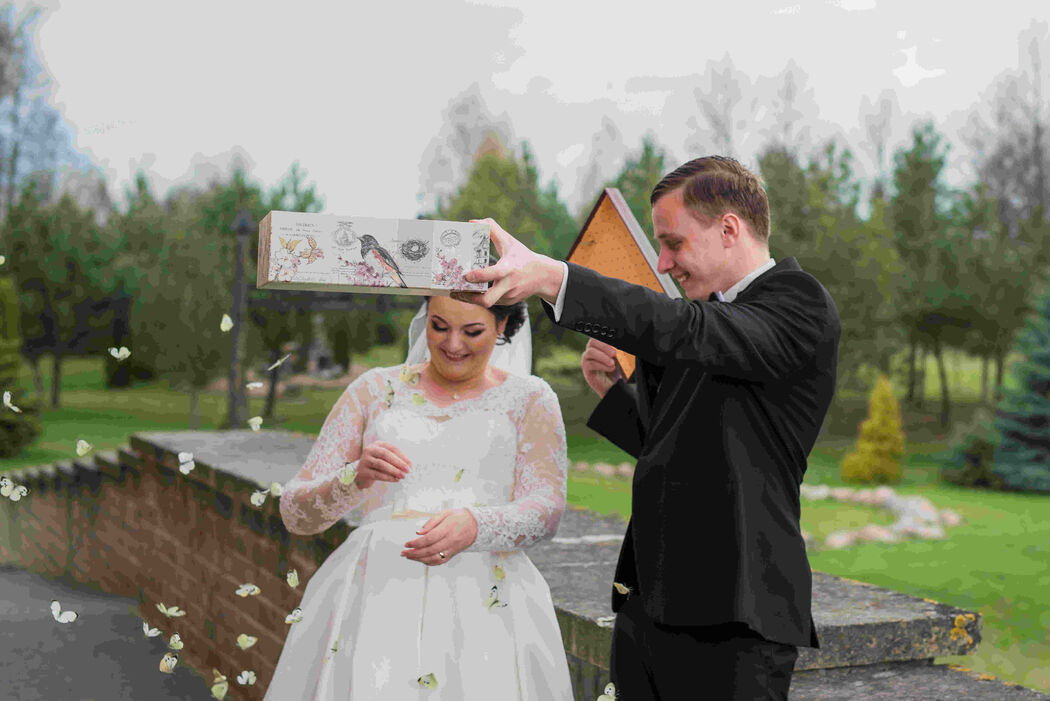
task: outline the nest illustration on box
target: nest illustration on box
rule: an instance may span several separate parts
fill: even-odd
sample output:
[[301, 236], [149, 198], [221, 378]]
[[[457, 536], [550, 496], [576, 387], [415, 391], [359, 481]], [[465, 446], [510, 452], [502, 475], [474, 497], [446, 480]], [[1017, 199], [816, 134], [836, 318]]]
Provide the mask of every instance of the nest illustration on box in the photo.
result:
[[442, 221], [383, 219], [272, 211], [260, 223], [258, 288], [325, 290], [403, 294], [431, 294], [445, 290], [485, 291], [486, 283], [468, 283], [464, 277], [466, 270], [487, 267], [489, 244], [488, 228], [485, 224]]

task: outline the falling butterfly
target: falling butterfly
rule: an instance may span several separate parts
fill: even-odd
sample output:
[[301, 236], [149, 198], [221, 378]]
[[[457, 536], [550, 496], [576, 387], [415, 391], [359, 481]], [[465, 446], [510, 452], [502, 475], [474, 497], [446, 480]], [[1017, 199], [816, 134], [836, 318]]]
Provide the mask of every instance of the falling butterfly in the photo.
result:
[[22, 497], [27, 495], [29, 491], [25, 485], [17, 485], [5, 476], [0, 476], [0, 495], [6, 497], [15, 502], [19, 501]]
[[83, 457], [89, 453], [92, 450], [93, 446], [82, 439], [78, 439], [76, 443], [75, 451], [78, 456]]
[[249, 670], [245, 671], [242, 671], [240, 675], [238, 675], [237, 680], [239, 684], [246, 685], [251, 685], [255, 684], [256, 680], [256, 675], [254, 671]]
[[248, 423], [253, 431], [258, 432], [262, 423], [262, 417], [256, 416], [248, 419]]
[[259, 389], [263, 388], [263, 383], [259, 381], [254, 381], [246, 384], [246, 388], [250, 390]]
[[505, 580], [505, 572], [501, 565], [497, 564], [494, 567], [494, 574], [497, 580]]
[[426, 403], [426, 401], [422, 393], [418, 393], [413, 394], [411, 401], [417, 405], [422, 405]]
[[187, 615], [185, 611], [180, 610], [178, 606], [165, 607], [164, 603], [159, 603], [155, 605], [159, 611], [164, 615], [170, 618]]
[[119, 362], [120, 362], [126, 359], [130, 356], [130, 352], [127, 347], [122, 346], [119, 349], [115, 347], [110, 347], [108, 350], [111, 356], [115, 358]]
[[21, 409], [17, 406], [13, 405], [11, 401], [12, 395], [10, 391], [5, 391], [2, 398], [3, 404], [5, 407], [17, 413], [21, 413]]
[[285, 620], [286, 624], [291, 624], [296, 623], [301, 621], [303, 617], [303, 613], [301, 608], [297, 607], [290, 614], [286, 616]]
[[605, 687], [604, 691], [602, 695], [598, 697], [596, 701], [616, 701], [616, 694], [615, 687], [614, 683], [610, 682]]
[[50, 606], [53, 617], [57, 622], [64, 623], [69, 623], [75, 621], [79, 615], [75, 612], [69, 610], [61, 611], [61, 606], [57, 600], [52, 600]]
[[384, 400], [388, 408], [392, 407], [393, 401], [395, 397], [395, 391], [389, 379], [386, 383], [386, 389], [385, 391]]
[[252, 595], [258, 595], [261, 591], [259, 587], [251, 583], [245, 583], [238, 588], [235, 593], [243, 598]]
[[283, 488], [281, 484], [277, 482], [272, 482], [269, 488], [269, 492], [271, 496], [278, 497], [282, 495]]
[[225, 696], [228, 691], [229, 685], [226, 676], [222, 674], [218, 670], [213, 668], [214, 679], [211, 688], [211, 692], [213, 697], [221, 701]]
[[241, 650], [246, 650], [252, 646], [258, 641], [257, 637], [247, 635], [243, 633], [238, 635], [237, 641], [237, 645]]
[[178, 661], [178, 655], [172, 652], [166, 652], [159, 664], [159, 671], [166, 673], [172, 673]]
[[453, 479], [454, 482], [458, 483], [460, 480], [464, 472], [465, 468], [461, 468], [461, 469], [457, 471]]
[[142, 627], [143, 631], [145, 637], [156, 637], [162, 634], [161, 630], [157, 628], [151, 628], [147, 622], [143, 621]]
[[421, 374], [417, 371], [410, 371], [406, 365], [399, 373], [399, 379], [405, 383], [414, 385], [418, 383]]
[[630, 588], [618, 582], [613, 582], [613, 585], [617, 592], [623, 595], [627, 595], [631, 592]]
[[271, 371], [280, 366], [283, 362], [289, 358], [291, 354], [289, 353], [268, 367], [266, 370]]
[[347, 462], [339, 473], [339, 479], [342, 484], [347, 485], [351, 484], [355, 480], [357, 471], [353, 463]]
[[233, 322], [228, 314], [223, 314], [220, 324], [220, 328], [222, 332], [227, 332], [231, 330], [233, 326]]
[[169, 640], [168, 645], [172, 650], [181, 650], [184, 646], [178, 633], [174, 633]]
[[432, 689], [438, 687], [438, 681], [433, 673], [427, 673], [429, 674], [417, 678], [417, 683], [422, 687]]
[[267, 490], [255, 490], [251, 496], [250, 501], [253, 505], [257, 507], [261, 507], [265, 500], [267, 494]]
[[195, 468], [195, 464], [192, 452], [179, 452], [178, 455], [179, 469], [182, 474], [186, 475]]
[[506, 602], [500, 602], [498, 595], [498, 589], [497, 585], [493, 585], [490, 590], [490, 594], [484, 602], [484, 603], [490, 611], [494, 608], [507, 606]]
[[299, 583], [299, 579], [297, 571], [298, 570], [292, 569], [287, 572], [286, 576], [286, 580], [289, 586], [293, 588], [297, 587]]
[[299, 254], [301, 258], [305, 259], [304, 263], [308, 264], [324, 257], [322, 249], [319, 249], [314, 238], [307, 235], [307, 241], [310, 247], [310, 250]]
[[1, 255], [0, 256], [0, 265], [2, 265], [4, 264], [6, 260], [5, 256]]

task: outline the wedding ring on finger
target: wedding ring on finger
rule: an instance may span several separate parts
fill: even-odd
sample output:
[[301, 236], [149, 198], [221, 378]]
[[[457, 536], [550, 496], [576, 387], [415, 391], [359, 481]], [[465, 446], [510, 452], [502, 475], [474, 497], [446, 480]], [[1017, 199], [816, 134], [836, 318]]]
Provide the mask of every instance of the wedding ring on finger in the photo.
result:
[[442, 552], [439, 552], [438, 554], [441, 559], [444, 560], [446, 559], [446, 555]]

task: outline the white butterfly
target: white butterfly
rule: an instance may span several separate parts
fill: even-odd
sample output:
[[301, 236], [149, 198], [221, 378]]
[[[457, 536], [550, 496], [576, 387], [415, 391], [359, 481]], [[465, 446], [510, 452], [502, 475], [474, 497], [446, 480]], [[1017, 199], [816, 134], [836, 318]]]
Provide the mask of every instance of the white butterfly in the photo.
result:
[[214, 679], [211, 688], [212, 696], [221, 701], [225, 696], [228, 691], [229, 685], [225, 675], [221, 674], [218, 670], [213, 668]]
[[220, 325], [221, 332], [227, 332], [232, 329], [233, 325], [232, 319], [230, 318], [228, 314], [223, 314]]
[[16, 413], [21, 413], [21, 409], [11, 403], [11, 399], [12, 395], [10, 391], [4, 391], [2, 399], [3, 405]]
[[158, 603], [156, 606], [161, 613], [170, 618], [173, 617], [184, 616], [187, 612], [180, 610], [178, 606], [165, 607], [164, 603]]
[[76, 443], [76, 447], [75, 449], [78, 456], [82, 457], [88, 454], [92, 450], [93, 446], [82, 439], [78, 439]]
[[248, 419], [248, 423], [253, 431], [258, 431], [262, 423], [262, 417], [256, 416]]
[[1, 255], [0, 256], [0, 265], [2, 265], [4, 264], [6, 260], [5, 256]]
[[262, 490], [257, 490], [253, 492], [250, 498], [252, 504], [257, 507], [261, 507], [265, 500], [268, 491]]
[[355, 467], [353, 467], [353, 463], [346, 463], [339, 473], [339, 479], [344, 485], [348, 485], [355, 480], [357, 471]]
[[429, 674], [417, 678], [417, 682], [421, 687], [428, 688], [437, 688], [438, 684], [436, 677], [433, 673], [427, 673]]
[[294, 588], [298, 586], [299, 582], [298, 574], [296, 569], [292, 569], [287, 572], [286, 577], [287, 582], [289, 586]]
[[630, 593], [630, 588], [623, 584], [619, 582], [613, 582], [613, 585], [617, 592], [623, 595], [626, 595]]
[[490, 611], [494, 608], [507, 606], [506, 602], [500, 602], [498, 594], [498, 589], [497, 585], [493, 585], [491, 588], [489, 597], [487, 597], [484, 603]]
[[263, 387], [263, 383], [258, 381], [255, 381], [247, 383], [246, 388], [250, 390], [259, 389]]
[[170, 649], [177, 650], [181, 650], [184, 646], [178, 633], [174, 633], [169, 640], [168, 645]]
[[162, 631], [157, 628], [151, 628], [147, 622], [143, 620], [142, 628], [143, 626], [143, 632], [146, 637], [155, 637], [161, 635]]
[[243, 650], [245, 650], [254, 645], [257, 641], [257, 637], [247, 635], [242, 633], [238, 635], [237, 642], [237, 646]]
[[69, 610], [61, 611], [61, 606], [57, 600], [52, 600], [50, 606], [53, 617], [55, 620], [61, 623], [69, 623], [75, 621], [79, 617], [77, 613]]
[[179, 469], [182, 474], [187, 474], [195, 468], [195, 464], [192, 452], [178, 452]]
[[615, 701], [616, 695], [615, 687], [614, 683], [610, 682], [606, 686], [602, 695], [598, 697], [597, 701]]
[[159, 665], [159, 671], [166, 673], [172, 673], [178, 661], [178, 655], [170, 651], [166, 652]]
[[238, 675], [237, 680], [239, 684], [246, 685], [251, 685], [255, 684], [256, 680], [256, 676], [254, 671], [248, 670], [247, 671], [243, 671]]
[[300, 622], [303, 617], [303, 613], [301, 608], [297, 607], [288, 615], [285, 619], [286, 624], [290, 624]]
[[259, 587], [251, 583], [245, 583], [238, 588], [235, 593], [243, 598], [252, 595], [258, 595], [261, 591]]
[[291, 354], [289, 353], [277, 361], [267, 368], [268, 371], [272, 371], [283, 363], [286, 359], [290, 357]]
[[122, 361], [126, 359], [130, 356], [130, 351], [126, 347], [123, 346], [119, 348], [114, 347], [110, 347], [108, 350], [111, 356], [118, 360], [118, 362]]
[[272, 482], [269, 488], [269, 492], [273, 497], [278, 497], [282, 494], [283, 488], [280, 484], [276, 482]]
[[18, 502], [22, 497], [27, 495], [29, 490], [25, 485], [16, 485], [5, 476], [0, 476], [0, 495], [7, 497], [12, 501]]

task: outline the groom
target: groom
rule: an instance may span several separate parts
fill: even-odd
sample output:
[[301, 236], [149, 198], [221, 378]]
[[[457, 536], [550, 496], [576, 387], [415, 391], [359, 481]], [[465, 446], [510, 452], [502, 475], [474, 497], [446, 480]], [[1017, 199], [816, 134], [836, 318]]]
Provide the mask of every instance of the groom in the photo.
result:
[[[615, 622], [610, 668], [617, 690], [625, 699], [786, 699], [799, 646], [820, 647], [811, 615], [811, 573], [799, 524], [799, 485], [834, 392], [840, 325], [836, 306], [823, 286], [791, 257], [777, 263], [768, 256], [770, 221], [767, 195], [759, 179], [731, 158], [709, 157], [690, 161], [663, 178], [651, 195], [654, 232], [661, 245], [657, 269], [678, 279], [688, 299], [683, 301], [532, 252], [490, 220], [491, 234], [501, 259], [494, 266], [467, 274], [467, 281], [494, 283], [485, 293], [452, 293], [455, 298], [487, 306], [512, 303], [538, 293], [554, 323], [592, 336], [581, 362], [588, 383], [602, 397], [587, 424], [638, 459], [632, 486], [632, 510], [614, 579], [629, 592], [611, 591]], [[613, 346], [636, 356], [638, 366], [627, 382], [612, 375]]]

